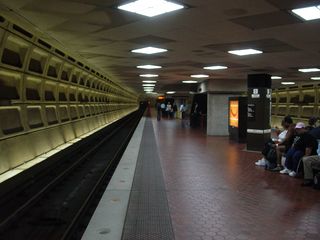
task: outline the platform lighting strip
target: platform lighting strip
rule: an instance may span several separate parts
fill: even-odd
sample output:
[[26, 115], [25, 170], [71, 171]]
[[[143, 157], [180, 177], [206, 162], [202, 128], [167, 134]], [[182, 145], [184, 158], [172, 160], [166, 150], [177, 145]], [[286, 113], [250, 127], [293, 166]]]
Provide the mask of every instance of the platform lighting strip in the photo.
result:
[[311, 77], [311, 80], [320, 80], [320, 77]]
[[271, 76], [272, 81], [273, 80], [282, 79], [282, 77], [280, 76]]
[[262, 54], [263, 52], [259, 50], [253, 49], [241, 49], [239, 50], [234, 50], [228, 51], [228, 53], [240, 56], [251, 55], [258, 54]]
[[139, 0], [118, 6], [118, 9], [127, 11], [142, 15], [149, 17], [152, 17], [184, 8], [184, 6], [179, 4], [174, 3], [170, 1], [162, 0]]
[[169, 91], [165, 93], [169, 94], [175, 94], [177, 92], [173, 91]]
[[302, 8], [295, 9], [291, 10], [294, 14], [298, 16], [304, 20], [308, 21], [318, 19], [320, 19], [320, 5], [316, 6], [314, 6]]
[[130, 52], [136, 53], [147, 54], [149, 54], [147, 55], [153, 54], [165, 52], [169, 51], [166, 49], [159, 48], [153, 47], [144, 47], [146, 48], [135, 49]]

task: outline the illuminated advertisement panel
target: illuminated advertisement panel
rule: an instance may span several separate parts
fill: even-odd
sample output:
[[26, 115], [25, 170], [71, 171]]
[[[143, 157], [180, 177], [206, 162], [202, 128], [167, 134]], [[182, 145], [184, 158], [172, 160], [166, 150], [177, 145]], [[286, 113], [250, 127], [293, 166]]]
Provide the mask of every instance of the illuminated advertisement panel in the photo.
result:
[[239, 101], [237, 100], [233, 100], [229, 102], [229, 125], [233, 127], [238, 127], [239, 117]]

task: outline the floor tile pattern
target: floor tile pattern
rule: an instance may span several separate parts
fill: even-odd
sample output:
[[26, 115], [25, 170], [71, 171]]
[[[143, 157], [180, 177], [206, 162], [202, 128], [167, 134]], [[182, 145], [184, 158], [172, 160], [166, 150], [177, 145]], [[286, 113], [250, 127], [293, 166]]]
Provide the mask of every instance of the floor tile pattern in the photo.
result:
[[262, 156], [258, 153], [244, 151], [245, 145], [229, 141], [228, 137], [222, 137], [206, 136], [203, 131], [189, 128], [187, 124], [177, 120], [162, 120], [157, 122], [154, 118], [153, 122], [163, 171], [173, 228], [176, 240], [217, 240], [221, 239], [232, 240], [272, 240], [276, 239], [285, 240], [320, 240], [320, 191], [299, 186], [302, 180], [267, 171], [260, 167], [255, 166], [254, 162]]

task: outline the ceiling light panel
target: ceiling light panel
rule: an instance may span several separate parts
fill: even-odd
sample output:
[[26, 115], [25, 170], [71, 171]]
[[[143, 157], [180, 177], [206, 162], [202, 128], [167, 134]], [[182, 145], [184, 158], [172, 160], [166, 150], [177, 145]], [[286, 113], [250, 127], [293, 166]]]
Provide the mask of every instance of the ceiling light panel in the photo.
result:
[[142, 84], [143, 87], [154, 87], [156, 85], [154, 84]]
[[311, 80], [320, 80], [320, 77], [311, 77]]
[[198, 81], [194, 80], [186, 80], [181, 82], [189, 84], [194, 83], [198, 83]]
[[312, 20], [319, 19], [320, 17], [320, 6], [313, 6], [311, 7], [301, 8], [297, 9], [293, 9], [292, 12], [303, 19], [307, 21]]
[[144, 80], [141, 82], [146, 83], [156, 83], [158, 81], [150, 80]]
[[130, 3], [119, 6], [118, 9], [119, 9], [140, 14], [145, 16], [152, 17], [166, 13], [182, 9], [185, 7], [182, 5], [178, 4], [164, 0], [136, 0], [138, 1], [130, 2]]
[[282, 85], [294, 85], [296, 83], [294, 82], [281, 82]]
[[297, 69], [301, 72], [307, 73], [310, 72], [319, 72], [320, 70], [319, 68], [305, 68], [301, 69]]
[[137, 49], [130, 51], [134, 53], [149, 54], [147, 55], [153, 54], [165, 52], [169, 51], [166, 49], [159, 48], [153, 47], [144, 47], [146, 48]]
[[282, 77], [278, 76], [271, 76], [272, 81], [273, 80], [282, 79]]
[[163, 68], [161, 66], [151, 65], [139, 65], [141, 66], [137, 66], [137, 68], [146, 69], [158, 69]]
[[240, 50], [236, 50], [228, 51], [228, 53], [240, 56], [251, 55], [264, 53], [262, 51], [254, 49], [242, 49]]
[[225, 66], [206, 66], [208, 67], [204, 67], [203, 69], [210, 70], [221, 70], [229, 68]]
[[165, 93], [169, 94], [175, 94], [177, 92], [173, 91], [169, 91]]
[[142, 74], [138, 76], [143, 77], [151, 78], [160, 76], [159, 75], [155, 74], [154, 74]]
[[209, 75], [203, 74], [197, 74], [193, 75], [190, 75], [190, 77], [195, 78], [205, 78], [209, 77]]

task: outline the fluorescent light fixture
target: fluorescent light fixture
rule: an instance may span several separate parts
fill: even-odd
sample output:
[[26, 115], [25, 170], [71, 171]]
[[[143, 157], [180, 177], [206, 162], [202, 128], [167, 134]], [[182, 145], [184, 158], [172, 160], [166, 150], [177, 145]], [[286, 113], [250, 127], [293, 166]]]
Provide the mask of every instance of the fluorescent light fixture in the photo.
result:
[[304, 68], [302, 69], [297, 69], [301, 72], [307, 73], [310, 72], [316, 72], [320, 71], [320, 69], [318, 68]]
[[225, 66], [206, 66], [208, 67], [204, 67], [203, 69], [210, 70], [219, 70], [226, 69], [229, 67]]
[[303, 8], [293, 9], [292, 12], [297, 15], [303, 19], [307, 21], [311, 20], [318, 19], [320, 18], [320, 6], [310, 6], [312, 7], [307, 7]]
[[153, 88], [145, 88], [144, 91], [153, 91], [155, 89]]
[[205, 78], [209, 77], [209, 75], [203, 74], [197, 74], [193, 75], [190, 75], [190, 77], [197, 78]]
[[146, 48], [137, 49], [130, 51], [134, 53], [149, 54], [154, 54], [163, 52], [167, 52], [169, 50], [165, 49], [152, 47], [144, 47]]
[[311, 80], [320, 80], [320, 77], [311, 77]]
[[161, 66], [151, 65], [139, 65], [141, 66], [137, 66], [137, 68], [146, 69], [158, 69], [163, 68]]
[[173, 91], [169, 91], [165, 93], [169, 94], [175, 94], [177, 92]]
[[142, 74], [138, 76], [143, 77], [147, 77], [148, 78], [157, 77], [160, 75], [154, 74]]
[[142, 84], [143, 87], [154, 87], [156, 85], [154, 84]]
[[294, 82], [281, 82], [282, 85], [294, 85], [296, 83]]
[[146, 92], [146, 94], [150, 94], [157, 95], [159, 93], [155, 92], [151, 92], [150, 91]]
[[141, 82], [145, 83], [156, 83], [158, 81], [148, 80], [145, 80]]
[[259, 54], [263, 53], [262, 51], [254, 49], [242, 49], [240, 50], [236, 50], [228, 51], [228, 53], [240, 56], [251, 55], [255, 54]]
[[282, 77], [278, 76], [271, 76], [272, 81], [273, 80], [282, 79]]
[[181, 82], [186, 83], [190, 83], [188, 84], [194, 83], [198, 83], [198, 81], [194, 80], [186, 80]]
[[140, 14], [145, 16], [152, 17], [162, 14], [181, 9], [185, 8], [184, 7], [183, 5], [178, 4], [164, 0], [139, 0], [132, 2], [131, 2], [117, 7], [119, 9]]

